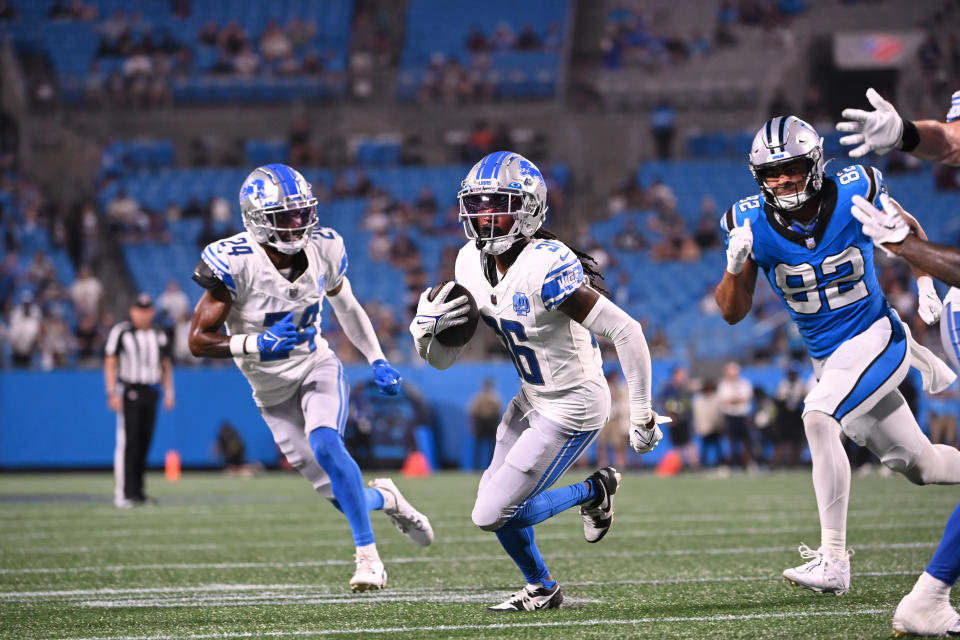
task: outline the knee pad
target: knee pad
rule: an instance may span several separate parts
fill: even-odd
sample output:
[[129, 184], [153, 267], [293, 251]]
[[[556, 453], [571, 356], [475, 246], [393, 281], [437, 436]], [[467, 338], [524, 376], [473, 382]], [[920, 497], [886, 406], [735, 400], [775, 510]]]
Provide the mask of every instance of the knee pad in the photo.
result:
[[886, 467], [905, 476], [910, 482], [920, 485], [926, 484], [923, 480], [920, 468], [915, 463], [914, 457], [909, 450], [901, 446], [893, 446], [885, 453], [880, 458], [881, 463]]
[[295, 469], [300, 470], [304, 467], [305, 461], [301, 451], [299, 451], [292, 440], [288, 439], [284, 439], [275, 441], [282, 454], [283, 454], [290, 465]]
[[499, 507], [491, 502], [481, 500], [481, 496], [479, 496], [475, 504], [471, 516], [473, 523], [479, 528], [485, 531], [494, 532], [502, 528], [507, 521], [511, 518], [516, 511], [517, 507], [511, 505]]

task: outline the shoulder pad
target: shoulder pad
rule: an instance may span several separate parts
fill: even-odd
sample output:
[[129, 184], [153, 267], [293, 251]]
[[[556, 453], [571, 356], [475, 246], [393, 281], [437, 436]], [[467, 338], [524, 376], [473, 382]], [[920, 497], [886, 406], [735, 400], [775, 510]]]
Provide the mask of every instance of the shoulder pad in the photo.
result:
[[541, 298], [546, 309], [551, 310], [556, 308], [584, 282], [584, 275], [582, 265], [576, 254], [567, 246], [556, 240], [534, 240], [533, 250], [538, 260], [537, 269], [542, 265], [545, 270], [540, 291]]
[[196, 266], [192, 278], [197, 284], [206, 289], [213, 289], [223, 284], [222, 280], [216, 276], [212, 270], [205, 261], [201, 259]]
[[879, 195], [885, 188], [882, 175], [880, 171], [868, 165], [851, 165], [836, 173], [835, 178], [839, 189], [847, 191], [857, 195], [861, 195], [870, 202], [876, 202]]
[[206, 264], [212, 274], [226, 286], [233, 297], [237, 297], [238, 293], [229, 256], [234, 255], [245, 255], [252, 252], [252, 248], [245, 244], [246, 242], [234, 245], [230, 243], [237, 240], [227, 239], [207, 245], [201, 255], [202, 262]]
[[741, 199], [733, 204], [721, 217], [720, 225], [723, 230], [728, 233], [734, 228], [738, 226], [742, 226], [746, 219], [750, 218], [752, 224], [763, 210], [763, 198], [758, 194]]

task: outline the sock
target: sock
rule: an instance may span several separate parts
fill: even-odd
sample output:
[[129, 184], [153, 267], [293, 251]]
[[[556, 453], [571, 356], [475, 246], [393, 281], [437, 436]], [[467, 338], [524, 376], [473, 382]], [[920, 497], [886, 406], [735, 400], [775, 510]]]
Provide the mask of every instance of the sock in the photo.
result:
[[[368, 512], [369, 511], [374, 511], [383, 509], [384, 505], [384, 498], [382, 493], [376, 489], [367, 487], [363, 489], [365, 499]], [[342, 507], [336, 499], [332, 499], [331, 502], [335, 508], [343, 512]]]
[[376, 561], [380, 561], [379, 554], [375, 543], [369, 543], [371, 544], [356, 547], [356, 553], [358, 557]]
[[559, 488], [540, 493], [524, 502], [501, 529], [520, 529], [534, 525], [574, 506], [588, 502], [595, 497], [595, 493], [592, 489], [592, 483], [586, 482], [580, 482], [573, 485]]
[[332, 491], [340, 508], [348, 520], [353, 535], [355, 546], [360, 547], [372, 544], [375, 539], [370, 522], [367, 498], [364, 490], [362, 477], [359, 468], [347, 451], [339, 433], [331, 428], [321, 427], [312, 431], [309, 436], [310, 445], [318, 462], [330, 478]]
[[812, 476], [821, 524], [821, 545], [839, 554], [845, 553], [845, 538], [847, 507], [849, 498], [851, 472], [849, 462], [840, 439], [840, 426], [837, 421], [821, 412], [812, 411], [804, 417], [805, 430], [810, 449], [812, 466]]
[[845, 532], [841, 530], [821, 528], [821, 546], [831, 550], [834, 554], [842, 557], [846, 554], [845, 536]]
[[544, 588], [551, 589], [557, 584], [557, 582], [548, 577], [549, 578], [545, 578], [542, 582], [542, 585]]
[[495, 532], [497, 537], [504, 549], [521, 571], [528, 584], [535, 584], [543, 582], [550, 574], [535, 542], [533, 526], [516, 529], [501, 529]]
[[920, 594], [928, 598], [935, 599], [949, 599], [951, 585], [946, 583], [930, 574], [929, 572], [925, 571], [920, 576], [912, 590], [912, 592]]
[[960, 577], [960, 554], [958, 550], [960, 546], [960, 505], [958, 505], [948, 520], [943, 536], [926, 570], [929, 575], [946, 584], [948, 588], [953, 586]]

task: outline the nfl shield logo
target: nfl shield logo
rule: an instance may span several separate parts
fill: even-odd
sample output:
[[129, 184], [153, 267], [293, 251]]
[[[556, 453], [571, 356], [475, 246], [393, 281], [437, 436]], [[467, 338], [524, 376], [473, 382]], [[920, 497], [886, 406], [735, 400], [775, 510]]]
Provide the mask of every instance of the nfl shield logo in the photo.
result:
[[495, 294], [491, 294], [490, 299], [492, 304], [495, 306], [497, 305], [497, 297]]
[[513, 306], [515, 313], [519, 316], [525, 316], [529, 314], [530, 308], [528, 297], [523, 293], [516, 293], [513, 298]]
[[806, 247], [811, 250], [815, 249], [816, 247], [816, 243], [815, 239], [811, 237], [807, 237], [805, 240]]
[[298, 288], [294, 287], [290, 287], [288, 291], [288, 294], [290, 298], [295, 298], [298, 296], [299, 292]]

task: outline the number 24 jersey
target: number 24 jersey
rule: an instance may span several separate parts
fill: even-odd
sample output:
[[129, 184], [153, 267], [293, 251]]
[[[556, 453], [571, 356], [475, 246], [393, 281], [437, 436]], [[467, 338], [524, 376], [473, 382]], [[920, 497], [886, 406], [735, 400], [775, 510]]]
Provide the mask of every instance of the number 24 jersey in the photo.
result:
[[342, 238], [331, 228], [316, 228], [303, 251], [307, 262], [306, 270], [292, 282], [279, 273], [262, 247], [246, 231], [210, 244], [202, 251], [202, 259], [230, 292], [233, 301], [231, 310], [225, 322], [228, 334], [260, 334], [293, 311], [292, 320], [300, 331], [312, 325], [317, 329], [316, 337], [297, 345], [291, 352], [233, 358], [253, 389], [253, 396], [258, 406], [271, 406], [284, 401], [299, 389], [299, 383], [317, 363], [329, 357], [332, 352], [320, 334], [320, 312], [327, 290], [334, 290], [344, 278], [348, 262]]

